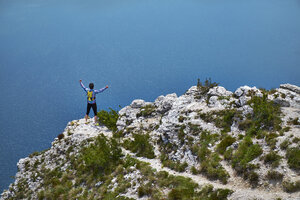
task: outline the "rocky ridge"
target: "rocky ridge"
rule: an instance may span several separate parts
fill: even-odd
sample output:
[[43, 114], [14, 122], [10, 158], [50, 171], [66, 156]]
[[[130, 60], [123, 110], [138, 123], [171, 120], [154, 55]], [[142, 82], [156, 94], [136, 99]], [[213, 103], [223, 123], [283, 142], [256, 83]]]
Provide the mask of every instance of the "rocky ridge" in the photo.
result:
[[[158, 176], [159, 172], [166, 172], [171, 175], [186, 177], [200, 186], [199, 190], [209, 184], [218, 189], [231, 189], [228, 199], [300, 199], [300, 175], [299, 171], [300, 135], [300, 87], [288, 84], [281, 84], [280, 88], [268, 91], [254, 87], [245, 86], [238, 88], [235, 92], [227, 91], [224, 87], [218, 86], [208, 88], [204, 93], [200, 86], [193, 86], [183, 95], [178, 97], [175, 93], [164, 96], [160, 96], [153, 102], [146, 102], [142, 100], [135, 100], [129, 105], [119, 111], [119, 118], [116, 124], [118, 130], [115, 134], [104, 126], [95, 126], [90, 119], [87, 123], [82, 119], [69, 122], [60, 139], [56, 138], [50, 149], [43, 152], [33, 154], [26, 158], [20, 160], [17, 165], [19, 170], [14, 183], [1, 195], [1, 199], [47, 199], [46, 183], [50, 182], [54, 189], [57, 184], [52, 181], [57, 175], [57, 181], [62, 181], [64, 172], [68, 172], [69, 188], [74, 194], [70, 199], [85, 199], [84, 195], [102, 198], [96, 194], [105, 186], [107, 191], [117, 193], [117, 198], [148, 199], [172, 198], [173, 187], [161, 187], [153, 185], [158, 196], [152, 192], [141, 192], [142, 185], [147, 185], [151, 179], [147, 179], [138, 164], [125, 168], [123, 172], [122, 181], [131, 183], [124, 187], [116, 173], [107, 181], [101, 179], [89, 180], [76, 180], [78, 170], [73, 167], [85, 148], [94, 143], [94, 138], [102, 134], [105, 138], [117, 138], [122, 147], [123, 159], [128, 156], [142, 162], [150, 163], [149, 167], [156, 171], [153, 176]], [[142, 156], [133, 150], [130, 144], [137, 140], [138, 135], [148, 135], [148, 141], [153, 151], [153, 156]], [[280, 112], [280, 121], [273, 115], [276, 110], [263, 110], [270, 121], [257, 120], [256, 113], [261, 109], [272, 109], [278, 105]], [[260, 98], [266, 107], [255, 107], [256, 103]], [[55, 173], [49, 181], [46, 176]], [[120, 191], [120, 185], [125, 188]]]

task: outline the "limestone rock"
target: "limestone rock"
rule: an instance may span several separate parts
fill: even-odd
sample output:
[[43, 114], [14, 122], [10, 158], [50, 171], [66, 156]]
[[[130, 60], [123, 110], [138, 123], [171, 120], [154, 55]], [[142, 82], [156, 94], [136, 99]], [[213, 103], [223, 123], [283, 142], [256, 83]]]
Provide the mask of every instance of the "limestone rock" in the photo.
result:
[[231, 91], [227, 91], [224, 87], [220, 86], [216, 86], [216, 87], [211, 88], [208, 93], [208, 95], [213, 96], [232, 96], [233, 93]]
[[144, 106], [145, 105], [145, 101], [140, 99], [137, 99], [133, 101], [130, 106], [132, 107], [130, 108], [140, 108]]
[[296, 86], [297, 85], [286, 84], [282, 84], [281, 83], [280, 88], [289, 90], [296, 93], [300, 95], [300, 87]]

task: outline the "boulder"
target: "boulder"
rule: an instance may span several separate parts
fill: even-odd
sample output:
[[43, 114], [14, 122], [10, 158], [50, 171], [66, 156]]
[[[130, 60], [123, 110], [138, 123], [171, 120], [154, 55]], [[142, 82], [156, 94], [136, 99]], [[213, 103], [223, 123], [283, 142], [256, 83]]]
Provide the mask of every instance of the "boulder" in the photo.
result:
[[277, 98], [273, 100], [274, 102], [274, 103], [278, 104], [283, 107], [290, 107], [290, 103], [286, 100], [279, 98]]
[[171, 109], [174, 102], [177, 98], [177, 96], [174, 92], [173, 94], [170, 94], [166, 96], [160, 96], [155, 100], [154, 104], [157, 108], [157, 112], [161, 113], [165, 113]]
[[131, 108], [140, 108], [144, 106], [145, 105], [145, 101], [141, 99], [137, 99], [133, 101], [132, 101], [131, 105], [130, 103]]
[[262, 94], [260, 90], [255, 87], [243, 86], [239, 88], [233, 93], [238, 97], [239, 97], [243, 96], [248, 95], [249, 91], [251, 91], [256, 92], [254, 93], [258, 96], [262, 96]]
[[233, 93], [229, 91], [227, 91], [224, 87], [220, 86], [216, 86], [216, 87], [211, 88], [208, 93], [208, 95], [213, 96], [232, 96]]
[[298, 94], [300, 94], [300, 87], [296, 86], [297, 85], [287, 84], [282, 84], [281, 83], [280, 88], [284, 89], [289, 90]]

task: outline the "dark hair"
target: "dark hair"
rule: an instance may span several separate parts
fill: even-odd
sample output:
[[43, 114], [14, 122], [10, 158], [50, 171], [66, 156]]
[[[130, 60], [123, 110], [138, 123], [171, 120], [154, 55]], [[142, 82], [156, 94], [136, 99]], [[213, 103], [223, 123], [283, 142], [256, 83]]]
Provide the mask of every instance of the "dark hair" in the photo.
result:
[[94, 88], [94, 84], [92, 83], [90, 83], [89, 86], [90, 89], [93, 89]]

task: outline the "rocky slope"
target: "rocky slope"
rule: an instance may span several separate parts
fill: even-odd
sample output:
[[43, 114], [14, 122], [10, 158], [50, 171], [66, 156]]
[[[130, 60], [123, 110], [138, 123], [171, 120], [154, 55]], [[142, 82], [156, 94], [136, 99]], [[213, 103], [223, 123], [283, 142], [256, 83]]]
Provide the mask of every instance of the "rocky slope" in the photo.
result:
[[116, 123], [117, 131], [112, 131], [104, 126], [94, 126], [91, 120], [86, 123], [83, 119], [69, 122], [65, 130], [52, 144], [51, 148], [43, 152], [35, 153], [26, 158], [20, 160], [17, 165], [19, 170], [14, 183], [1, 195], [1, 199], [121, 199], [300, 199], [300, 87], [288, 84], [280, 85], [280, 88], [269, 91], [246, 86], [240, 87], [234, 93], [227, 90], [223, 87], [210, 84], [204, 86], [200, 85], [191, 87], [185, 94], [179, 97], [175, 93], [164, 96], [160, 96], [153, 102], [146, 102], [142, 100], [135, 100], [129, 105], [119, 111], [119, 117]]

